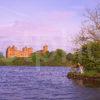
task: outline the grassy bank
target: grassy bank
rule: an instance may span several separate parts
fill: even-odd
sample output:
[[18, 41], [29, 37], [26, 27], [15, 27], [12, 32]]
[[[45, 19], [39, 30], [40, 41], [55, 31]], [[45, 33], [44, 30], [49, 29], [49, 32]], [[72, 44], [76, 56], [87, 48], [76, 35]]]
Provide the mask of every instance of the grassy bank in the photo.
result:
[[100, 73], [99, 73], [95, 71], [87, 71], [89, 72], [84, 72], [83, 74], [71, 72], [68, 73], [67, 76], [69, 79], [79, 79], [80, 81], [80, 79], [84, 80], [93, 81], [100, 81]]

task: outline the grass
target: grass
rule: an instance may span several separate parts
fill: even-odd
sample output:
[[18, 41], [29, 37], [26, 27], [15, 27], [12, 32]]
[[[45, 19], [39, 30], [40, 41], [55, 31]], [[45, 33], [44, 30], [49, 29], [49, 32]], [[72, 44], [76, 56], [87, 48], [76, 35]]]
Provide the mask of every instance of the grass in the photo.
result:
[[86, 71], [81, 75], [86, 76], [88, 76], [93, 77], [98, 75], [97, 71], [92, 71], [94, 70], [90, 71]]

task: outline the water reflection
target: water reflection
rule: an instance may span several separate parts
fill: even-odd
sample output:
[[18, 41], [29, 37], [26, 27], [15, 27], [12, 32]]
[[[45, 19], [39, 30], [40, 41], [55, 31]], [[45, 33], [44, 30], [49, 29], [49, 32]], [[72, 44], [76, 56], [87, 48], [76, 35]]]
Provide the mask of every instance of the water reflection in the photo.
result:
[[74, 84], [84, 87], [85, 87], [97, 88], [95, 87], [100, 88], [100, 81], [91, 81], [89, 80], [90, 81], [86, 80], [79, 79], [81, 80], [72, 80]]
[[9, 67], [5, 66], [7, 67], [0, 67], [0, 100], [100, 100], [100, 88], [87, 88], [87, 86], [85, 87], [86, 84], [87, 83], [81, 80], [74, 80], [74, 81], [67, 78], [66, 76], [69, 71], [69, 69], [65, 67]]

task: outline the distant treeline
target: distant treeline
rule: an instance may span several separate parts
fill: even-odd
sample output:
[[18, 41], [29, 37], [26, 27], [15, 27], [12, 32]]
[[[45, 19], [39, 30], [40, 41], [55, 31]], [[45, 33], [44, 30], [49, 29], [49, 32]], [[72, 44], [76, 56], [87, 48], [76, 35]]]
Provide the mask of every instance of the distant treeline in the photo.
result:
[[67, 54], [64, 50], [60, 49], [58, 49], [55, 51], [47, 52], [44, 54], [40, 52], [36, 52], [32, 54], [33, 55], [27, 58], [19, 58], [15, 57], [11, 58], [5, 58], [1, 53], [0, 60], [0, 65], [5, 66], [3, 65], [8, 66], [70, 66], [72, 64], [73, 54], [69, 53]]
[[37, 52], [33, 53], [31, 57], [27, 58], [15, 58], [17, 57], [11, 58], [4, 58], [2, 54], [0, 54], [0, 65], [5, 66], [3, 65], [8, 66], [73, 66], [78, 64], [76, 63], [79, 63], [84, 66], [86, 70], [96, 70], [100, 71], [100, 42], [98, 41], [91, 41], [93, 42], [89, 42], [85, 44], [78, 50], [77, 50], [73, 53], [66, 53], [64, 50], [60, 49], [55, 50], [57, 51], [47, 52], [44, 54], [40, 52]]

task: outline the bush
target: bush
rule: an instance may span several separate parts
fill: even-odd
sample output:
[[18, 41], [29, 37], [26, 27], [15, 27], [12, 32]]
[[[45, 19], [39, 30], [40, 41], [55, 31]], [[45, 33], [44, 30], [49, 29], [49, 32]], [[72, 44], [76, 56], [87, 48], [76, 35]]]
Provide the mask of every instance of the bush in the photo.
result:
[[93, 70], [100, 72], [100, 42], [90, 42], [82, 46], [80, 50], [79, 51], [74, 53], [74, 60], [73, 58], [74, 63], [78, 63], [78, 62], [83, 65], [86, 71]]

